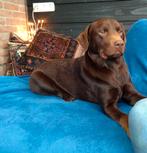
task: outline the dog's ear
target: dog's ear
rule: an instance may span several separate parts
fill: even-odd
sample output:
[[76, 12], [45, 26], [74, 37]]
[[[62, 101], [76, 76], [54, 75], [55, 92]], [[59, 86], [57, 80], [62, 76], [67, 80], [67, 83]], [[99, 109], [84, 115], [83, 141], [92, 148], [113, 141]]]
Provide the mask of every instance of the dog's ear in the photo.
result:
[[87, 32], [87, 36], [88, 45], [89, 47], [89, 43], [91, 42], [91, 35], [92, 37], [91, 32], [91, 23], [88, 27]]
[[89, 45], [88, 38], [88, 33], [89, 25], [88, 25], [83, 32], [80, 33], [76, 39], [78, 42], [78, 46], [76, 50], [76, 52], [74, 56], [74, 58], [76, 58], [84, 55], [87, 50]]
[[83, 48], [87, 49], [88, 47], [88, 33], [89, 25], [88, 25], [83, 32], [80, 33], [77, 38], [76, 38], [79, 43]]

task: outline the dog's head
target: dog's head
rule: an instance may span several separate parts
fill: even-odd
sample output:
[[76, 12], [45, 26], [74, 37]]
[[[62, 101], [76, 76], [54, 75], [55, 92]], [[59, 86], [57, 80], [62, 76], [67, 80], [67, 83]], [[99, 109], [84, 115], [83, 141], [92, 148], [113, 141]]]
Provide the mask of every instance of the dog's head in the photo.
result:
[[88, 38], [89, 46], [88, 51], [92, 52], [90, 53], [98, 54], [100, 57], [101, 58], [105, 60], [108, 59], [112, 59], [117, 58], [123, 55], [125, 49], [125, 45], [126, 41], [125, 32], [122, 24], [121, 24], [117, 21], [113, 19], [100, 19], [96, 21], [92, 23], [91, 23], [88, 29]]

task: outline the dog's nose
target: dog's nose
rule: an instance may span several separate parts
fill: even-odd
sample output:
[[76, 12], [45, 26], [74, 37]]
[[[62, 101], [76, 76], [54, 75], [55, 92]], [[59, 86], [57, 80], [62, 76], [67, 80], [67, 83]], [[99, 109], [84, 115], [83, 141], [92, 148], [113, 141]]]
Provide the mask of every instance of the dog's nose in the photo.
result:
[[124, 45], [124, 44], [123, 40], [118, 40], [114, 42], [114, 46], [118, 48], [125, 46]]

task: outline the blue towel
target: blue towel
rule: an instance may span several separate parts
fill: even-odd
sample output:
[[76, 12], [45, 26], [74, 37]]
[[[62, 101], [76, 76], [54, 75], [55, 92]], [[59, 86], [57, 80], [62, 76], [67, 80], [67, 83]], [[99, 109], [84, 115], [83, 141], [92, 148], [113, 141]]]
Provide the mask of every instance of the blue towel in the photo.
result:
[[[65, 102], [58, 97], [52, 96], [44, 96], [35, 94], [31, 92], [28, 83], [29, 77], [0, 77], [0, 144], [0, 153], [109, 153], [128, 153], [132, 153], [132, 147], [130, 141], [127, 136], [123, 129], [114, 121], [105, 115], [103, 113], [101, 109], [98, 105], [83, 101], [79, 100], [75, 100], [74, 102]], [[124, 104], [120, 102], [120, 106], [124, 111], [128, 112], [129, 108]]]
[[[64, 102], [61, 98], [54, 96], [44, 96], [35, 94], [30, 91], [29, 84], [29, 77], [26, 76], [22, 77], [1, 77], [0, 78], [0, 153], [133, 153], [133, 150], [131, 142], [122, 128], [118, 124], [103, 113], [99, 105], [80, 100], [76, 100], [72, 102]], [[147, 61], [144, 56], [147, 46], [145, 42], [147, 35], [142, 33], [146, 32], [147, 22], [143, 20], [138, 22], [146, 25], [138, 31], [133, 29], [137, 23], [134, 24], [127, 36], [127, 46], [125, 56], [126, 62], [128, 63], [132, 80], [138, 90], [144, 94], [147, 94], [146, 85], [146, 76]], [[131, 108], [121, 100], [118, 104], [122, 111], [128, 113]]]

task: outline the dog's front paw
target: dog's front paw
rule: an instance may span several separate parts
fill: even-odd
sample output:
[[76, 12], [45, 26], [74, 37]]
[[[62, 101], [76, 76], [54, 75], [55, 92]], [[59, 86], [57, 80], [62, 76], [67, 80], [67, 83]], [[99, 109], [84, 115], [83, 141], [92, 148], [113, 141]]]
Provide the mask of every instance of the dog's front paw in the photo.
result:
[[130, 133], [128, 125], [127, 127], [124, 128], [124, 129], [130, 139]]
[[130, 135], [128, 123], [128, 116], [124, 116], [123, 119], [122, 117], [120, 121], [121, 125], [127, 134], [129, 138], [130, 136]]

